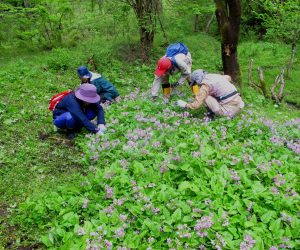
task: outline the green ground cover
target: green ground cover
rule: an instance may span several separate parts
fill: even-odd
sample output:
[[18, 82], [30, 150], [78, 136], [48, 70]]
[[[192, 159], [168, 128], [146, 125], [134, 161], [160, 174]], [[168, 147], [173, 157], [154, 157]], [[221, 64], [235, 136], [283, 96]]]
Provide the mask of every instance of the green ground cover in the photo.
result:
[[[273, 66], [266, 69], [266, 82], [271, 83], [282, 65], [289, 60], [289, 47], [279, 44], [249, 42], [240, 44], [239, 53], [244, 84], [243, 93], [247, 106], [242, 115], [233, 120], [219, 119], [210, 123], [203, 122], [202, 112], [185, 113], [171, 104], [179, 97], [174, 96], [169, 106], [150, 102], [148, 98], [156, 59], [165, 50], [156, 42], [152, 65], [140, 65], [139, 61], [125, 63], [113, 58], [130, 58], [131, 51], [127, 47], [117, 52], [113, 46], [106, 45], [100, 50], [82, 43], [76, 50], [61, 49], [34, 55], [5, 57], [1, 60], [0, 77], [1, 84], [0, 95], [0, 148], [0, 166], [1, 190], [0, 213], [1, 219], [0, 248], [14, 248], [29, 246], [39, 248], [74, 249], [85, 249], [87, 242], [94, 245], [101, 235], [102, 240], [99, 244], [138, 248], [168, 249], [177, 246], [197, 249], [201, 244], [209, 250], [225, 243], [224, 249], [237, 249], [242, 244], [254, 244], [254, 249], [265, 249], [282, 244], [298, 249], [297, 234], [299, 230], [299, 184], [297, 180], [299, 171], [299, 131], [299, 110], [285, 104], [277, 106], [246, 86], [248, 60], [253, 57], [255, 66]], [[79, 83], [76, 74], [77, 65], [84, 64], [90, 54], [94, 54], [100, 71], [115, 84], [125, 98], [121, 103], [106, 107], [106, 115], [109, 128], [106, 136], [98, 138], [80, 135], [73, 144], [54, 132], [47, 106], [51, 95], [67, 88], [75, 88]], [[213, 72], [220, 71], [219, 42], [205, 35], [196, 35], [184, 40], [192, 52], [194, 68], [204, 68]], [[297, 52], [291, 79], [286, 79], [287, 99], [299, 103], [299, 52]], [[180, 98], [187, 100], [191, 91], [184, 86], [178, 89]]]

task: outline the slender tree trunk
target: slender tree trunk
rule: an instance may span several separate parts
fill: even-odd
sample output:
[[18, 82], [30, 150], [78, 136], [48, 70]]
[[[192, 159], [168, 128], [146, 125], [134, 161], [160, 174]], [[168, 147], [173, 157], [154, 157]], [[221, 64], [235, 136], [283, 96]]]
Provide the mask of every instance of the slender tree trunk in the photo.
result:
[[205, 27], [203, 31], [207, 33], [208, 33], [211, 25], [214, 19], [215, 15], [214, 13], [213, 13], [210, 18]]
[[194, 31], [196, 34], [199, 30], [199, 14], [195, 14], [194, 19]]
[[238, 60], [237, 46], [238, 46], [239, 33], [241, 14], [241, 5], [240, 0], [215, 0], [216, 6], [216, 16], [218, 23], [219, 28], [221, 37], [221, 49], [223, 66], [224, 74], [230, 75], [235, 83], [241, 84], [240, 70]]
[[98, 4], [99, 10], [100, 12], [102, 10], [103, 0], [98, 0]]
[[149, 58], [153, 42], [154, 38], [154, 31], [150, 31], [146, 28], [144, 27], [140, 27], [140, 34], [141, 52], [141, 58], [143, 61], [147, 61]]
[[133, 8], [137, 18], [139, 27], [140, 34], [141, 54], [141, 59], [144, 61], [148, 61], [149, 59], [152, 46], [154, 38], [157, 17], [159, 13], [161, 6], [161, 0], [126, 0]]
[[291, 72], [293, 64], [295, 54], [296, 50], [296, 45], [294, 42], [292, 45], [291, 55], [289, 63], [287, 67], [287, 77], [290, 78], [291, 76]]

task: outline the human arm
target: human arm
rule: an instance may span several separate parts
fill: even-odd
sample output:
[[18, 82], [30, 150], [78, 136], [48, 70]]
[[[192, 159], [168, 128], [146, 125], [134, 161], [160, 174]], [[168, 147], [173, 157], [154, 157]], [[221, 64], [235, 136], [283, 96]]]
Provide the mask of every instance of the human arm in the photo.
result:
[[104, 110], [103, 108], [100, 104], [96, 103], [98, 104], [94, 104], [96, 105], [97, 115], [97, 122], [98, 126], [99, 124], [103, 124], [104, 126], [105, 122]]
[[69, 96], [71, 97], [67, 99], [69, 100], [64, 101], [64, 108], [68, 110], [74, 118], [80, 122], [82, 126], [83, 126], [90, 131], [90, 132], [95, 133], [98, 131], [97, 127], [92, 123], [90, 121], [87, 117], [85, 113], [83, 111], [79, 102], [80, 101], [76, 99], [75, 96]]
[[177, 54], [179, 55], [175, 56], [175, 60], [177, 65], [177, 67], [181, 73], [181, 75], [178, 81], [177, 80], [178, 84], [179, 85], [183, 84], [186, 79], [189, 82], [191, 82], [190, 75], [191, 77], [192, 60], [190, 54], [186, 55], [182, 54]]
[[205, 100], [209, 93], [209, 89], [208, 85], [204, 84], [203, 84], [200, 89], [199, 93], [196, 96], [195, 94], [195, 98], [194, 102], [190, 103], [187, 104], [186, 107], [193, 110], [193, 109], [197, 109], [201, 107], [201, 106]]

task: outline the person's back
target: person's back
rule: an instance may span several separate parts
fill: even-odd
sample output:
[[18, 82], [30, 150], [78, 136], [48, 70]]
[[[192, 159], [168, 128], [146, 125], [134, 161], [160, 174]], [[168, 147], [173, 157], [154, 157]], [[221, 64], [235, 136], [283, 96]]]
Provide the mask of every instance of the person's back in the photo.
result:
[[119, 94], [117, 90], [112, 83], [99, 74], [98, 73], [90, 72], [92, 75], [91, 80], [90, 78], [90, 83], [94, 85], [97, 89], [97, 93], [100, 95], [102, 102], [107, 101], [105, 100], [112, 101], [119, 96]]
[[188, 103], [182, 100], [178, 100], [176, 103], [179, 107], [193, 109], [197, 109], [201, 107], [204, 102], [211, 116], [216, 115], [226, 116], [231, 118], [238, 114], [244, 106], [244, 103], [241, 98], [236, 88], [230, 81], [231, 77], [227, 75], [213, 74], [208, 74], [205, 70], [200, 69], [193, 71], [191, 77], [192, 83], [200, 86], [200, 91], [195, 95], [195, 99], [192, 103]]
[[87, 67], [86, 66], [82, 66], [77, 69], [77, 71], [79, 76], [82, 82], [83, 83], [87, 82], [92, 84], [97, 88], [97, 92], [100, 96], [101, 98], [101, 102], [103, 102], [107, 101], [111, 102], [115, 99], [120, 96], [117, 90], [111, 82], [110, 82], [106, 79], [100, 74], [93, 72], [88, 71]]
[[[228, 76], [224, 75], [216, 74], [206, 74], [203, 79], [201, 83], [201, 84], [205, 84], [209, 86], [209, 95], [215, 97], [225, 96], [226, 95], [234, 92], [237, 91], [236, 87], [228, 80]], [[228, 102], [235, 97], [233, 95], [231, 98], [227, 98], [226, 101], [224, 99], [223, 103]]]

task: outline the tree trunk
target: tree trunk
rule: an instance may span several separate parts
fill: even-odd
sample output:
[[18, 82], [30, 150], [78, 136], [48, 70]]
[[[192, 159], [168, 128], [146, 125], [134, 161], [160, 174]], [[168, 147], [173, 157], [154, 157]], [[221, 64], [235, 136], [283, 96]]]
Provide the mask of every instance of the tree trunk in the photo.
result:
[[153, 31], [149, 31], [148, 29], [144, 27], [140, 27], [140, 34], [141, 52], [141, 58], [143, 61], [147, 61], [149, 59], [152, 46], [154, 38], [154, 33]]
[[157, 17], [159, 13], [161, 6], [161, 1], [159, 0], [127, 0], [127, 1], [132, 7], [133, 8], [137, 18], [140, 32], [141, 55], [141, 59], [144, 61], [148, 61], [149, 59], [152, 46], [154, 38], [156, 23]]
[[214, 13], [213, 13], [210, 18], [205, 27], [204, 30], [205, 33], [208, 33], [211, 25], [214, 19], [215, 15]]
[[287, 78], [290, 78], [291, 76], [291, 72], [293, 64], [295, 54], [296, 50], [296, 44], [293, 43], [292, 46], [291, 55], [289, 63], [287, 67]]
[[239, 35], [240, 24], [241, 14], [241, 5], [240, 0], [215, 0], [216, 6], [216, 16], [218, 23], [219, 28], [221, 37], [221, 50], [223, 66], [224, 74], [230, 75], [235, 83], [239, 85], [241, 84], [240, 69], [239, 67], [237, 50]]
[[196, 34], [199, 30], [199, 14], [195, 14], [194, 21], [194, 31]]

